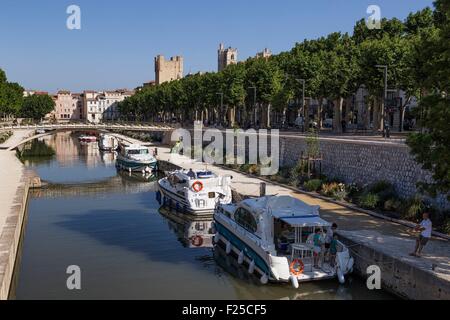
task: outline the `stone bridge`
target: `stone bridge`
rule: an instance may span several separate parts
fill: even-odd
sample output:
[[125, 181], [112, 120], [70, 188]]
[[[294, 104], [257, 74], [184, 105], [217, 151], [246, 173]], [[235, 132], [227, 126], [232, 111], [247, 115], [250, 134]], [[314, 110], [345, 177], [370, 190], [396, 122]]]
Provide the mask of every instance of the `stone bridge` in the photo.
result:
[[[5, 149], [10, 151], [25, 143], [41, 137], [53, 134], [57, 131], [87, 131], [91, 130], [107, 132], [116, 130], [121, 131], [143, 131], [166, 132], [172, 132], [176, 127], [166, 124], [71, 124], [50, 124], [28, 125], [4, 126], [0, 128], [0, 130], [11, 130], [16, 132], [21, 131], [30, 133], [24, 138], [10, 143]], [[48, 132], [41, 134], [35, 134], [36, 130], [44, 130]]]

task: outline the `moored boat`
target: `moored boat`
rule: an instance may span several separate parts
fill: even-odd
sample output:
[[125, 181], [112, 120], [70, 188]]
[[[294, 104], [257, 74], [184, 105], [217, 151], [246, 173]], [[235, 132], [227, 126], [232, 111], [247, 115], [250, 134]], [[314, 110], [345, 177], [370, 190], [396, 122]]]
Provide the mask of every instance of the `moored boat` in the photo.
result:
[[207, 214], [211, 215], [214, 211], [214, 209], [218, 203], [226, 204], [232, 202], [231, 182], [232, 176], [219, 176], [207, 170], [203, 171], [194, 171], [178, 170], [169, 173], [165, 178], [160, 179], [158, 183], [161, 192], [162, 202], [166, 205], [187, 213], [199, 215], [200, 214]]
[[345, 280], [345, 275], [353, 270], [353, 259], [350, 255], [348, 248], [341, 242], [335, 239], [334, 243], [336, 252], [331, 255], [323, 255], [324, 249], [313, 242], [314, 235], [319, 235], [322, 243], [324, 231], [331, 227], [331, 224], [320, 217], [318, 206], [310, 206], [298, 199], [288, 196], [268, 196], [264, 197], [244, 200], [237, 204], [218, 205], [214, 214], [214, 227], [216, 232], [214, 241], [225, 248], [227, 254], [234, 253], [238, 258], [238, 263], [247, 263], [249, 273], [258, 272], [262, 283], [272, 282], [291, 282], [296, 289], [300, 282], [338, 278], [342, 284]]
[[114, 136], [106, 134], [100, 134], [100, 138], [98, 142], [99, 144], [99, 149], [105, 151], [114, 151], [118, 149], [119, 143], [117, 139]]
[[116, 163], [117, 168], [123, 170], [131, 172], [139, 172], [148, 173], [157, 170], [157, 161], [155, 157], [151, 154], [149, 148], [141, 145], [134, 144], [132, 145], [121, 145], [120, 150], [117, 156]]
[[97, 137], [94, 135], [80, 135], [82, 136], [78, 136], [80, 137], [78, 138], [80, 142], [88, 143], [95, 142], [97, 141]]

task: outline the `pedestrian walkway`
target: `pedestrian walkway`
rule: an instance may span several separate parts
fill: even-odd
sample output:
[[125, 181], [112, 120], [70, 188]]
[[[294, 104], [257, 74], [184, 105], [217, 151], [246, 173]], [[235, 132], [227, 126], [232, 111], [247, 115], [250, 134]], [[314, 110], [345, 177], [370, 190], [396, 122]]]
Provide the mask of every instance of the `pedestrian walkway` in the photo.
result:
[[22, 164], [16, 156], [15, 151], [10, 151], [6, 150], [9, 146], [21, 141], [29, 135], [31, 131], [15, 131], [13, 135], [4, 143], [0, 145], [0, 244], [0, 299], [7, 299], [10, 285], [13, 273], [14, 265], [20, 237], [26, 204], [27, 194], [27, 173]]

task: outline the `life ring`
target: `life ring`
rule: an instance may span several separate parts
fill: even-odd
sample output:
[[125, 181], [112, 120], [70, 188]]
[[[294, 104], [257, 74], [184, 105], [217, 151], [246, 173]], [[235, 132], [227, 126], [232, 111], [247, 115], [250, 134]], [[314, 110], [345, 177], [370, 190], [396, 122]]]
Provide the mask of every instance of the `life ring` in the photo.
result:
[[199, 247], [203, 245], [203, 239], [200, 235], [196, 235], [191, 238], [191, 242], [193, 246]]
[[290, 267], [290, 272], [295, 276], [297, 276], [303, 273], [304, 269], [304, 264], [301, 259], [295, 259], [291, 262]]
[[199, 181], [197, 181], [192, 184], [192, 188], [195, 192], [199, 192], [203, 190], [203, 183]]

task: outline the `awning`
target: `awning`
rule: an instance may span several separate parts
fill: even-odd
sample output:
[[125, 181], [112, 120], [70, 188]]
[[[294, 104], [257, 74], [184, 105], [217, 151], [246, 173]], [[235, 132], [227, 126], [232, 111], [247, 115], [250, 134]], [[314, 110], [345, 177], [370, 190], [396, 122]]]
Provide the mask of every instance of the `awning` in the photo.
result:
[[330, 227], [331, 225], [330, 223], [324, 220], [317, 215], [299, 215], [297, 216], [290, 216], [280, 217], [279, 219], [292, 226], [297, 227]]

